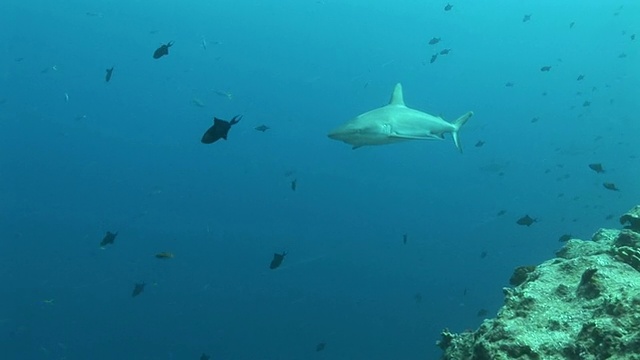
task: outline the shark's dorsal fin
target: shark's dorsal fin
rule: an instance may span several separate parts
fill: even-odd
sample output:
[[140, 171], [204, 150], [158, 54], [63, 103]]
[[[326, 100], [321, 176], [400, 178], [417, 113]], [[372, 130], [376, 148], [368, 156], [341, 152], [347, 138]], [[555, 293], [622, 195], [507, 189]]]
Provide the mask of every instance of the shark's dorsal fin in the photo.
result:
[[397, 83], [395, 87], [390, 100], [389, 105], [398, 105], [405, 106], [405, 104], [403, 98], [403, 94], [402, 87], [401, 83]]

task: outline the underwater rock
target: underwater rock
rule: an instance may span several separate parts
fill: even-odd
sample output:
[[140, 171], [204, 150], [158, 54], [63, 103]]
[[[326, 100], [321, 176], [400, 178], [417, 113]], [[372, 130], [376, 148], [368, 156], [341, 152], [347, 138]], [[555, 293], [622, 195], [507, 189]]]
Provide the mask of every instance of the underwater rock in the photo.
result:
[[626, 227], [624, 228], [640, 233], [640, 204], [630, 210], [620, 218], [620, 223]]
[[[511, 278], [513, 288], [504, 288], [505, 303], [495, 318], [484, 320], [478, 329], [457, 334], [444, 330], [437, 344], [444, 352], [442, 360], [464, 359], [477, 360], [514, 359], [531, 360], [599, 359], [640, 360], [640, 287], [630, 284], [640, 284], [640, 234], [627, 229], [622, 230], [602, 229], [595, 233], [590, 242], [571, 238], [558, 253], [556, 257], [536, 266], [525, 266], [517, 268]], [[640, 206], [630, 212], [631, 219], [637, 219], [640, 212]], [[623, 224], [632, 223], [624, 216]]]

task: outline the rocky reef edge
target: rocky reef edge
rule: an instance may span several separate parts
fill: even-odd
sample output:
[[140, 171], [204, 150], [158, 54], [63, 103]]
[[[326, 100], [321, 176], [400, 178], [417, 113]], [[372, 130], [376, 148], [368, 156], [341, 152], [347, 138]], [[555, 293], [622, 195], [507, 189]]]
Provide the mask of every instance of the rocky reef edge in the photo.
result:
[[524, 266], [516, 268], [510, 280], [512, 287], [502, 289], [506, 301], [495, 318], [485, 320], [476, 331], [457, 334], [444, 330], [437, 344], [443, 351], [442, 360], [504, 360], [508, 359], [575, 360], [613, 359], [622, 360], [640, 360], [640, 206], [636, 206], [619, 219], [624, 229], [599, 229], [589, 241], [571, 239], [556, 253], [557, 257], [538, 265]]

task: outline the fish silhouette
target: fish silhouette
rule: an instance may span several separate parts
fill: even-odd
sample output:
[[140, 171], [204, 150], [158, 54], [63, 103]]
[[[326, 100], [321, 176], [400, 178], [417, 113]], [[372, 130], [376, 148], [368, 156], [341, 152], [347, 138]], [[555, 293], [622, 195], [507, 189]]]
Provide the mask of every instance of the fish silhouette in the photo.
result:
[[173, 45], [173, 41], [171, 41], [166, 44], [161, 45], [161, 46], [154, 51], [153, 57], [154, 59], [158, 59], [164, 56], [169, 54], [169, 48]]
[[235, 115], [231, 121], [222, 120], [214, 117], [214, 124], [206, 131], [202, 137], [201, 142], [205, 144], [210, 144], [222, 138], [226, 140], [231, 126], [237, 123], [242, 119], [242, 115]]
[[136, 283], [132, 292], [132, 297], [135, 297], [141, 294], [144, 290], [146, 284], [144, 282], [142, 283]]
[[100, 243], [100, 247], [104, 247], [107, 245], [113, 244], [117, 235], [118, 235], [118, 232], [112, 233], [108, 231], [107, 232], [104, 237]]
[[112, 68], [106, 69], [105, 81], [108, 82], [111, 80], [112, 75], [114, 68], [115, 67], [110, 67]]
[[520, 225], [526, 226], [528, 227], [534, 223], [537, 222], [537, 219], [532, 218], [528, 215], [525, 215], [516, 221], [517, 224]]
[[284, 258], [287, 254], [287, 253], [283, 251], [281, 254], [275, 253], [273, 254], [273, 258], [270, 264], [270, 269], [277, 269], [282, 263], [284, 259]]

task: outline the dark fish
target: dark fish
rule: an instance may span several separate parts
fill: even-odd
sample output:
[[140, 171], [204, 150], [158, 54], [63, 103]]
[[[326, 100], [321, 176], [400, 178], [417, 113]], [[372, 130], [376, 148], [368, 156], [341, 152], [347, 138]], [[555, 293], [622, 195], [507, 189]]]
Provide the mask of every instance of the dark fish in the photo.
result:
[[626, 58], [627, 56], [627, 54], [626, 53], [622, 53], [618, 55], [618, 58]]
[[597, 173], [603, 173], [605, 172], [601, 163], [592, 163], [588, 165], [590, 169], [591, 169]]
[[231, 121], [222, 120], [214, 117], [214, 125], [207, 130], [202, 137], [201, 142], [205, 144], [210, 144], [220, 139], [221, 138], [227, 140], [227, 136], [231, 126], [237, 123], [242, 119], [242, 115], [235, 115]]
[[316, 352], [319, 352], [324, 350], [326, 346], [326, 343], [325, 342], [321, 342], [317, 344], [316, 348]]
[[263, 124], [264, 125], [262, 125], [255, 127], [255, 130], [263, 132], [265, 132], [265, 131], [270, 129], [271, 128], [267, 126]]
[[415, 294], [414, 295], [414, 299], [416, 303], [421, 303], [423, 299], [423, 297], [421, 293], [419, 292]]
[[559, 237], [558, 241], [561, 242], [566, 242], [573, 238], [571, 234], [563, 234], [563, 235]]
[[547, 72], [551, 70], [551, 66], [545, 65], [547, 66], [542, 66], [540, 69], [540, 71], [545, 72]]
[[154, 51], [153, 57], [154, 59], [158, 59], [164, 56], [169, 54], [169, 48], [173, 45], [173, 41], [171, 41], [166, 44], [161, 45], [161, 46]]
[[284, 259], [284, 258], [287, 254], [287, 253], [283, 251], [281, 254], [275, 253], [274, 252], [273, 258], [270, 264], [269, 268], [272, 269], [277, 269], [282, 263]]
[[632, 41], [635, 40], [636, 36], [636, 34], [632, 34], [631, 33], [630, 38]]
[[483, 317], [487, 315], [488, 314], [488, 310], [487, 310], [483, 308], [484, 309], [480, 309], [477, 313], [477, 317]]
[[515, 84], [512, 82], [508, 82], [504, 84], [506, 85], [504, 86], [509, 87], [513, 87]]
[[524, 15], [522, 22], [525, 22], [530, 21], [532, 14], [528, 14]]
[[108, 82], [111, 80], [112, 75], [114, 68], [112, 67], [108, 69], [106, 69], [105, 81]]
[[584, 101], [582, 106], [585, 107], [587, 107], [591, 105], [591, 102], [589, 101]]
[[170, 259], [174, 258], [174, 254], [170, 252], [162, 252], [155, 254], [155, 257], [159, 259]]
[[439, 54], [442, 55], [446, 55], [450, 53], [451, 49], [448, 48], [446, 49], [441, 50]]
[[531, 123], [535, 123], [538, 122], [539, 118], [537, 117], [535, 117], [531, 119]]
[[142, 283], [136, 283], [132, 292], [132, 297], [135, 297], [141, 294], [144, 290], [144, 288], [146, 284], [144, 282]]
[[577, 78], [577, 79], [575, 80], [580, 81], [584, 79], [584, 75], [580, 74]]
[[209, 356], [204, 353], [203, 352], [200, 358], [200, 360], [210, 360], [210, 356]]
[[431, 64], [435, 62], [438, 56], [437, 52], [436, 54], [432, 55], [430, 59], [430, 62]]
[[610, 220], [614, 218], [615, 216], [614, 214], [610, 214], [606, 216], [605, 219], [606, 220]]
[[506, 210], [501, 210], [495, 215], [497, 216], [501, 216], [505, 214], [506, 214]]
[[434, 45], [440, 42], [441, 40], [441, 38], [438, 38], [434, 37], [427, 43], [430, 45]]
[[292, 191], [296, 191], [297, 187], [297, 179], [293, 179], [290, 184], [291, 188]]
[[405, 244], [406, 246], [408, 239], [408, 234], [404, 233], [406, 234], [403, 234], [403, 244]]
[[516, 221], [517, 224], [520, 225], [529, 227], [531, 225], [536, 222], [537, 222], [537, 219], [532, 218], [528, 215], [525, 215]]
[[448, 3], [444, 8], [444, 11], [450, 11], [453, 7], [454, 6]]
[[485, 143], [484, 141], [480, 140], [475, 144], [475, 147], [482, 147]]
[[576, 22], [571, 22], [569, 25], [570, 29], [574, 27], [575, 23]]
[[480, 258], [483, 259], [487, 257], [488, 253], [486, 250], [483, 250], [480, 254]]
[[614, 183], [604, 182], [603, 185], [606, 189], [614, 191], [620, 191]]
[[113, 244], [118, 233], [119, 232], [112, 233], [108, 231], [107, 232], [104, 237], [100, 243], [100, 247], [104, 247], [107, 245]]

